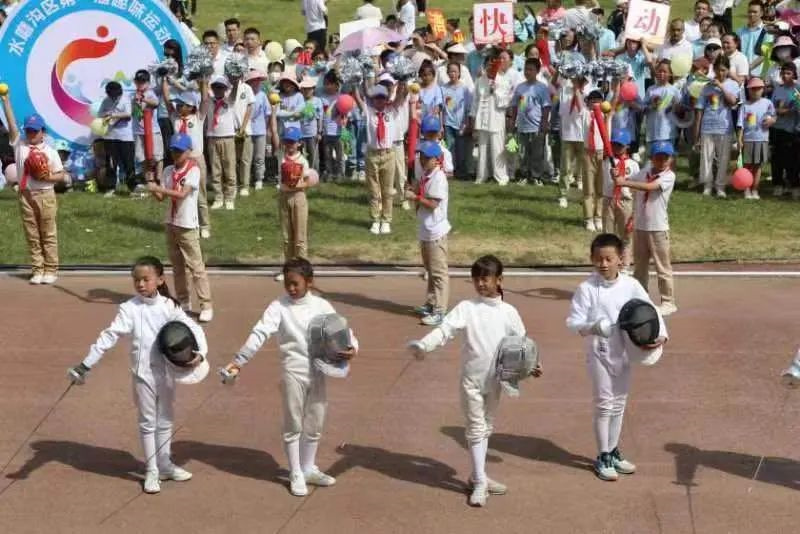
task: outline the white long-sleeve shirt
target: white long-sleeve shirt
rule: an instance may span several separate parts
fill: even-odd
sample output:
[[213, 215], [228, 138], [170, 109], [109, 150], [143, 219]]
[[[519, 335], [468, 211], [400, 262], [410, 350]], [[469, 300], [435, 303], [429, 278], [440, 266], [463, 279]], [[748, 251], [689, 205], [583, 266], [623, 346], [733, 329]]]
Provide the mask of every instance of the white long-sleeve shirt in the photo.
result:
[[519, 74], [514, 69], [510, 69], [504, 73], [497, 73], [494, 83], [494, 89], [491, 88], [490, 80], [486, 75], [482, 75], [478, 80], [475, 87], [475, 93], [470, 114], [474, 121], [474, 129], [480, 131], [498, 132], [504, 130], [507, 109], [511, 102], [515, 89], [519, 82]]
[[[287, 295], [271, 302], [254, 328], [245, 343], [238, 352], [234, 360], [237, 365], [242, 366], [249, 362], [267, 340], [277, 333], [282, 365], [285, 373], [298, 377], [309, 378], [310, 362], [308, 343], [308, 332], [310, 320], [319, 315], [336, 313], [334, 308], [327, 300], [313, 295], [309, 292], [302, 298], [294, 300]], [[358, 350], [358, 340], [351, 334], [353, 346]]]
[[158, 349], [156, 341], [159, 332], [166, 323], [172, 321], [182, 321], [192, 330], [198, 345], [198, 352], [205, 357], [208, 351], [207, 341], [202, 328], [186, 315], [184, 311], [171, 300], [159, 294], [151, 298], [136, 296], [121, 304], [117, 314], [109, 327], [102, 331], [96, 342], [90, 347], [88, 355], [83, 359], [83, 364], [90, 368], [94, 367], [103, 357], [107, 351], [114, 347], [121, 336], [131, 335], [130, 369], [133, 374], [153, 386], [154, 373], [165, 373], [165, 358]]
[[[597, 357], [611, 370], [618, 370], [628, 362], [622, 331], [616, 326], [621, 308], [630, 300], [636, 298], [652, 303], [648, 294], [638, 281], [633, 277], [620, 273], [615, 281], [607, 281], [597, 273], [593, 273], [588, 279], [581, 283], [573, 297], [569, 315], [566, 320], [567, 327], [574, 332], [582, 334], [590, 329], [599, 319], [607, 319], [613, 326], [611, 335], [607, 340], [595, 335], [586, 335], [587, 357]], [[660, 326], [659, 337], [668, 337], [666, 326], [660, 313], [658, 313]]]
[[462, 301], [446, 315], [441, 325], [432, 331], [421, 340], [424, 351], [430, 352], [439, 347], [443, 346], [459, 332], [464, 333], [461, 349], [462, 367], [462, 375], [484, 384], [494, 375], [494, 364], [498, 347], [504, 337], [512, 335], [522, 336], [526, 334], [525, 327], [516, 309], [499, 297], [493, 298], [476, 297], [472, 299]]

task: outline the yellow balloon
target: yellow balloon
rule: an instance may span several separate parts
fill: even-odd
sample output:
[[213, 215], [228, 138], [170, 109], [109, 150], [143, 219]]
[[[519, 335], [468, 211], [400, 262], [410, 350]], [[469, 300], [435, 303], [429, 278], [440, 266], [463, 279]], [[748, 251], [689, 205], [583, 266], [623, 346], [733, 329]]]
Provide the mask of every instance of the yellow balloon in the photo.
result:
[[268, 44], [265, 49], [265, 54], [269, 62], [276, 62], [282, 60], [284, 56], [283, 47], [277, 42], [273, 41]]
[[671, 60], [671, 65], [673, 76], [676, 78], [682, 78], [688, 75], [690, 71], [692, 63], [692, 58], [689, 54], [675, 55]]
[[90, 129], [93, 135], [97, 137], [101, 137], [105, 136], [108, 132], [108, 124], [101, 118], [95, 118], [90, 124]]
[[280, 103], [281, 99], [279, 94], [273, 92], [269, 94], [268, 99], [270, 103], [270, 104], [275, 105], [279, 103]]
[[8, 94], [9, 88], [8, 84], [4, 83], [0, 83], [0, 96], [4, 96], [4, 95]]
[[604, 113], [609, 113], [611, 110], [611, 103], [607, 101], [605, 101], [601, 103], [601, 111]]
[[420, 92], [421, 89], [419, 84], [415, 82], [413, 82], [409, 84], [408, 89], [412, 94], [416, 94]]

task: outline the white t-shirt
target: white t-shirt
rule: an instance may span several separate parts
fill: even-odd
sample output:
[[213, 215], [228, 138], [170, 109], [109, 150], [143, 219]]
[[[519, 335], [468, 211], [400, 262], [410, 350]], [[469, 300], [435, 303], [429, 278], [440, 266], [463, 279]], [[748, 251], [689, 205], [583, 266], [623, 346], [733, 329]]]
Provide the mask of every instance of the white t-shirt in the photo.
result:
[[406, 95], [405, 99], [397, 105], [398, 112], [394, 124], [395, 131], [394, 134], [394, 143], [402, 142], [404, 139], [409, 127], [410, 115], [409, 116], [410, 108], [410, 103], [411, 95]]
[[685, 38], [676, 44], [672, 44], [668, 39], [660, 49], [658, 56], [659, 59], [667, 59], [671, 60], [676, 57], [683, 55], [693, 59], [694, 52], [694, 48], [691, 42]]
[[236, 130], [238, 131], [244, 123], [246, 135], [252, 135], [251, 122], [249, 119], [245, 125], [244, 122], [244, 118], [248, 108], [248, 106], [252, 106], [255, 102], [255, 97], [250, 86], [245, 83], [240, 82], [238, 85], [236, 98], [234, 102], [235, 126]]
[[326, 28], [325, 16], [327, 13], [327, 8], [325, 4], [325, 0], [303, 0], [302, 12], [305, 16], [305, 25], [306, 33], [309, 33]]
[[213, 60], [213, 67], [214, 75], [225, 76], [224, 67], [227, 58], [229, 54], [224, 51], [220, 47], [220, 49], [217, 55]]
[[360, 20], [373, 18], [383, 19], [382, 10], [371, 3], [365, 3], [357, 9], [356, 12], [355, 18]]
[[199, 227], [198, 216], [198, 193], [200, 182], [200, 171], [196, 164], [191, 160], [186, 164], [191, 166], [182, 176], [178, 173], [179, 183], [175, 183], [176, 174], [174, 165], [170, 165], [164, 169], [162, 176], [163, 187], [167, 189], [182, 190], [186, 184], [191, 187], [191, 191], [184, 199], [176, 199], [169, 197], [165, 197], [167, 204], [165, 218], [165, 223], [182, 228], [195, 229]]
[[250, 70], [259, 70], [266, 74], [269, 69], [269, 62], [264, 52], [259, 50], [255, 56], [253, 55], [247, 54], [248, 68]]
[[[231, 107], [227, 94], [221, 101], [219, 109], [217, 109], [218, 103], [216, 99], [212, 98], [208, 112], [208, 116], [206, 121], [207, 127], [207, 137], [231, 137], [236, 135], [236, 118], [233, 105]], [[215, 115], [216, 117], [216, 126], [215, 123]]]
[[384, 109], [385, 137], [382, 143], [379, 143], [377, 135], [378, 117], [378, 113], [372, 106], [366, 105], [366, 135], [368, 148], [373, 149], [387, 149], [392, 148], [397, 134], [397, 129], [395, 125], [399, 117], [401, 106], [397, 107], [387, 105]]
[[[25, 162], [32, 149], [28, 142], [19, 135], [16, 140], [12, 142], [17, 170], [17, 174], [20, 187], [24, 180], [26, 181], [25, 189], [32, 190], [46, 190], [54, 188], [54, 182], [36, 180], [29, 176], [25, 179]], [[40, 145], [38, 145], [33, 149], [43, 151], [47, 157], [51, 174], [63, 171], [63, 165], [57, 151], [44, 142]]]
[[684, 26], [684, 37], [688, 42], [693, 42], [701, 38], [701, 34], [698, 21], [697, 23], [694, 19], [689, 20], [685, 21]]
[[[440, 167], [446, 175], [452, 175], [454, 168], [452, 154], [450, 150], [445, 146], [443, 142], [439, 142], [442, 150], [442, 157], [440, 160]], [[418, 153], [415, 159], [415, 176], [423, 176], [423, 172], [421, 164], [421, 160]]]
[[[634, 226], [635, 230], [652, 231], [669, 231], [668, 210], [668, 203], [676, 180], [674, 172], [668, 169], [655, 176], [660, 188], [652, 191], [635, 191], [634, 216]], [[650, 164], [639, 172], [630, 177], [630, 181], [646, 183], [650, 172]]]
[[737, 50], [730, 56], [728, 56], [732, 73], [743, 78], [749, 76], [750, 70], [749, 63], [746, 56], [741, 52]]
[[398, 18], [404, 25], [401, 32], [406, 38], [410, 37], [416, 28], [416, 9], [413, 1], [409, 1], [402, 6], [401, 7], [397, 14]]
[[448, 234], [451, 228], [447, 217], [449, 196], [447, 178], [441, 168], [437, 168], [430, 175], [421, 177], [419, 186], [421, 195], [425, 198], [439, 200], [438, 206], [433, 211], [420, 203], [417, 210], [418, 236], [419, 241], [434, 241], [440, 239]]
[[204, 149], [204, 115], [200, 114], [189, 115], [185, 118], [177, 117], [173, 120], [174, 131], [177, 133], [184, 133], [184, 124], [185, 126], [185, 132], [192, 140], [192, 154], [194, 158], [202, 157]]
[[[609, 160], [605, 158], [602, 165], [603, 173], [603, 196], [607, 198], [613, 198], [614, 196], [615, 183], [610, 171], [611, 168]], [[630, 180], [632, 176], [639, 172], [640, 170], [639, 164], [634, 160], [630, 158], [626, 158], [625, 163], [625, 179]], [[632, 199], [633, 197], [629, 187], [623, 187], [621, 190], [621, 196], [625, 199]]]
[[560, 136], [563, 141], [585, 142], [584, 126], [588, 113], [581, 93], [576, 94], [576, 108], [573, 110], [572, 104], [574, 95], [571, 83], [565, 83], [560, 91], [559, 106], [559, 115], [561, 123], [561, 127]]

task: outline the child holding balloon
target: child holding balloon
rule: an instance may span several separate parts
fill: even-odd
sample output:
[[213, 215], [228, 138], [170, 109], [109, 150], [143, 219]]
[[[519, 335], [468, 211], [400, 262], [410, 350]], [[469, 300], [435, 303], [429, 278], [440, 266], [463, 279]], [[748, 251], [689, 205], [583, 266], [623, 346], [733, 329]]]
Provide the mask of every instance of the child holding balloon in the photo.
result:
[[[744, 199], [759, 200], [758, 186], [760, 181], [762, 165], [769, 161], [769, 135], [770, 127], [776, 122], [776, 114], [774, 105], [769, 99], [763, 98], [763, 94], [765, 85], [762, 79], [754, 77], [747, 82], [748, 97], [738, 115], [738, 135], [739, 145], [742, 149], [742, 162], [744, 166], [752, 175], [752, 185], [744, 190]], [[734, 180], [734, 186], [738, 185]]]
[[675, 143], [677, 135], [675, 123], [668, 117], [671, 111], [680, 98], [679, 92], [670, 82], [672, 75], [670, 60], [660, 60], [656, 66], [655, 71], [655, 84], [648, 88], [644, 100], [646, 124], [646, 140], [649, 146], [656, 141], [669, 141]]

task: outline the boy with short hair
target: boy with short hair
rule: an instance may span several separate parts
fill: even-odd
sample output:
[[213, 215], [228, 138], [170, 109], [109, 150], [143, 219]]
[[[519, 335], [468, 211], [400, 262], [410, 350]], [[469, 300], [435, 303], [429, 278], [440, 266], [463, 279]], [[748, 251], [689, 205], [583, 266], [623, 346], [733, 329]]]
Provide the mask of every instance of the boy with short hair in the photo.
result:
[[284, 156], [280, 166], [280, 177], [279, 201], [280, 219], [283, 241], [283, 251], [286, 262], [297, 258], [307, 258], [307, 236], [308, 206], [305, 191], [308, 187], [307, 178], [310, 167], [307, 160], [300, 151], [302, 136], [300, 129], [293, 127], [289, 127], [283, 132]]
[[675, 184], [675, 173], [670, 169], [674, 150], [671, 142], [659, 141], [652, 144], [649, 164], [642, 170], [629, 178], [622, 176], [616, 170], [612, 172], [617, 186], [630, 188], [635, 191], [634, 216], [634, 243], [635, 265], [634, 276], [647, 290], [649, 278], [649, 263], [652, 257], [655, 264], [661, 301], [659, 310], [664, 317], [677, 311], [674, 298], [674, 288], [670, 254], [670, 244], [668, 210], [668, 203]]
[[249, 195], [253, 154], [253, 147], [251, 118], [255, 101], [255, 97], [251, 87], [240, 78], [233, 78], [229, 76], [228, 79], [232, 87], [231, 94], [236, 129], [235, 140], [236, 173], [240, 196], [245, 197]]
[[57, 152], [44, 142], [45, 134], [44, 120], [36, 114], [27, 117], [23, 125], [24, 139], [20, 134], [10, 102], [8, 92], [0, 97], [8, 125], [9, 140], [14, 149], [19, 185], [18, 193], [23, 226], [31, 258], [32, 273], [29, 282], [34, 285], [45, 284], [51, 285], [56, 282], [59, 264], [56, 220], [57, 206], [54, 183], [62, 180], [64, 174], [62, 164]]
[[546, 157], [545, 143], [549, 125], [549, 118], [551, 105], [549, 91], [546, 85], [536, 80], [542, 65], [538, 58], [530, 58], [525, 61], [524, 74], [526, 81], [517, 86], [511, 101], [512, 121], [516, 128], [517, 136], [522, 152], [522, 174], [524, 180], [530, 179], [537, 185], [542, 185], [542, 177], [549, 173]]
[[[146, 182], [154, 178], [161, 175], [164, 157], [164, 144], [161, 131], [155, 112], [159, 104], [159, 98], [150, 86], [151, 76], [147, 70], [138, 70], [134, 77], [135, 92], [132, 101], [133, 130], [135, 138], [135, 164], [142, 165]], [[147, 110], [153, 115], [152, 126], [152, 140], [153, 152], [151, 159], [147, 159], [145, 152], [145, 140], [144, 115]]]
[[622, 175], [627, 179], [639, 172], [640, 168], [637, 162], [628, 156], [628, 148], [631, 142], [630, 132], [626, 130], [614, 130], [611, 139], [614, 166], [612, 170], [611, 162], [608, 158], [603, 161], [603, 196], [602, 219], [602, 232], [615, 234], [623, 241], [624, 247], [622, 255], [623, 272], [627, 274], [631, 261], [631, 239], [633, 219], [633, 196], [629, 188], [616, 186], [614, 174]]
[[[603, 181], [602, 164], [604, 152], [603, 140], [600, 131], [602, 125], [598, 123], [592, 110], [594, 106], [600, 104], [603, 100], [602, 92], [592, 89], [587, 99], [587, 108], [584, 112], [585, 156], [583, 183], [583, 212], [586, 230], [593, 232], [599, 231], [602, 226], [602, 208], [601, 199], [603, 188]], [[611, 118], [609, 114], [601, 118], [605, 124], [606, 132], [611, 131]]]
[[417, 180], [416, 190], [406, 189], [405, 198], [417, 202], [418, 236], [423, 263], [427, 276], [427, 294], [426, 303], [416, 311], [423, 315], [421, 323], [428, 326], [437, 326], [441, 324], [447, 309], [449, 293], [448, 264], [447, 257], [448, 251], [447, 236], [451, 228], [448, 218], [448, 199], [449, 195], [447, 179], [439, 163], [443, 155], [441, 146], [437, 141], [427, 140], [421, 142], [417, 150], [420, 155], [422, 173]]
[[235, 137], [237, 133], [235, 116], [233, 104], [230, 100], [230, 83], [225, 76], [213, 76], [210, 84], [213, 97], [209, 109], [211, 115], [206, 122], [207, 130], [208, 147], [211, 163], [212, 187], [216, 196], [210, 209], [215, 210], [223, 207], [223, 201], [226, 210], [234, 210], [236, 193], [236, 150]]

